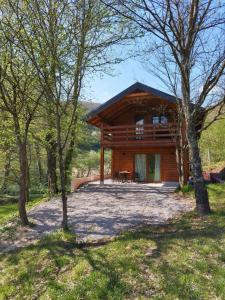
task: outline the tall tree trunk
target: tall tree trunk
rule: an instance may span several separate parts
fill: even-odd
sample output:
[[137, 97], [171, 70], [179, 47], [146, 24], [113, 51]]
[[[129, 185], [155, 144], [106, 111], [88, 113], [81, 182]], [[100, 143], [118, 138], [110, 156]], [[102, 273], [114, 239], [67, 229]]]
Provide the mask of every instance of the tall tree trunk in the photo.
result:
[[7, 150], [5, 158], [4, 171], [4, 175], [2, 185], [0, 189], [0, 192], [3, 194], [7, 192], [8, 188], [8, 178], [10, 174], [11, 164], [11, 153], [12, 152], [8, 151]]
[[178, 133], [176, 149], [176, 157], [179, 180], [179, 183], [180, 187], [183, 187], [185, 183], [184, 168], [184, 147], [183, 128], [183, 120], [181, 107], [179, 107], [178, 118]]
[[91, 167], [88, 167], [88, 171], [87, 172], [86, 177], [89, 177], [91, 171]]
[[195, 191], [196, 207], [198, 214], [203, 215], [210, 213], [210, 208], [207, 189], [206, 189], [204, 181], [202, 166], [199, 147], [198, 142], [199, 137], [198, 136], [196, 126], [197, 113], [196, 110], [194, 115], [193, 112], [193, 108], [191, 100], [190, 79], [190, 73], [188, 57], [184, 57], [183, 62], [182, 60], [183, 65], [182, 88], [182, 95], [183, 97], [182, 104], [185, 117], [188, 144], [189, 148], [189, 154], [191, 159], [190, 162], [193, 178]]
[[57, 112], [56, 126], [57, 130], [57, 147], [58, 151], [59, 167], [61, 191], [62, 207], [63, 212], [62, 217], [62, 227], [64, 231], [67, 231], [68, 229], [68, 225], [67, 206], [66, 185], [66, 179], [65, 166], [65, 162], [63, 154], [63, 150], [61, 132], [61, 128], [60, 117], [58, 111]]
[[19, 202], [18, 201], [19, 214], [21, 221], [22, 225], [29, 225], [29, 224], [26, 211], [26, 203], [28, 200], [28, 192], [27, 190], [28, 186], [27, 182], [28, 182], [27, 174], [28, 176], [27, 167], [28, 169], [27, 162], [27, 155], [26, 142], [24, 142], [18, 144], [19, 150], [19, 155], [20, 175], [19, 182], [20, 187]]
[[187, 134], [189, 147], [190, 151], [191, 161], [191, 167], [193, 175], [195, 192], [196, 204], [196, 208], [198, 213], [202, 215], [209, 214], [210, 212], [210, 208], [207, 189], [206, 189], [203, 176], [201, 159], [200, 154], [198, 143], [198, 138], [195, 126], [195, 122], [193, 120], [189, 120], [188, 124], [187, 125]]
[[38, 143], [35, 143], [35, 147], [37, 162], [38, 172], [39, 178], [39, 182], [42, 183], [44, 182], [44, 174], [41, 160], [40, 153], [40, 148]]
[[[26, 201], [29, 202], [29, 189], [31, 181], [30, 174], [30, 167], [32, 159], [31, 152], [31, 146], [29, 142], [26, 147], [26, 156], [27, 164], [26, 162], [27, 172], [26, 188], [27, 197], [26, 195]], [[28, 156], [28, 152], [29, 154], [29, 159]]]
[[66, 187], [66, 180], [65, 167], [63, 157], [63, 153], [60, 145], [59, 148], [59, 160], [60, 176], [61, 190], [62, 206], [63, 210], [62, 225], [63, 230], [68, 230], [68, 225], [67, 208], [67, 204]]
[[58, 193], [57, 176], [56, 170], [57, 166], [56, 160], [57, 156], [56, 152], [57, 150], [57, 144], [54, 138], [51, 133], [48, 133], [46, 136], [47, 145], [46, 149], [47, 153], [47, 169], [48, 183], [48, 187], [49, 195], [52, 196]]
[[[183, 153], [181, 145], [179, 144], [177, 144], [176, 149], [176, 155], [177, 167], [179, 179], [179, 184], [181, 188], [183, 187], [185, 183], [184, 176], [184, 164]], [[179, 141], [177, 142], [179, 143]]]
[[66, 185], [68, 185], [70, 184], [69, 180], [71, 175], [72, 170], [71, 169], [72, 161], [74, 152], [75, 140], [75, 130], [72, 130], [71, 135], [71, 139], [68, 150], [67, 149], [65, 160], [65, 176]]

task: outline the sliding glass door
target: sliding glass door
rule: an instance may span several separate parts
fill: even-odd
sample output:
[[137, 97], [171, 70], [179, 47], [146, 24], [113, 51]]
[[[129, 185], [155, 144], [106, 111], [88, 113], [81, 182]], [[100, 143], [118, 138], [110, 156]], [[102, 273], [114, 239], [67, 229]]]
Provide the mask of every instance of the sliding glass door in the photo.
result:
[[147, 158], [148, 164], [148, 172], [147, 170], [148, 177], [148, 181], [153, 182], [157, 182], [161, 180], [160, 163], [160, 155], [158, 154], [151, 154], [149, 155], [148, 156], [148, 160]]
[[161, 181], [161, 174], [160, 170], [161, 170], [160, 154], [135, 154], [135, 176], [139, 181], [146, 182], [157, 182]]
[[135, 177], [138, 178], [138, 181], [142, 181], [142, 182], [146, 181], [146, 155], [144, 154], [135, 154]]

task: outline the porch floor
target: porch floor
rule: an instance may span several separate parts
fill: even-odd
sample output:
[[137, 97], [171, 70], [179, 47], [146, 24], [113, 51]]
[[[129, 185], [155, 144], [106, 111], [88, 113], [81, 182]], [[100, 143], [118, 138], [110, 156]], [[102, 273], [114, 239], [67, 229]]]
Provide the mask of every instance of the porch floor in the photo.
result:
[[[129, 185], [126, 187], [136, 186], [137, 188], [141, 188], [141, 186], [145, 186], [151, 188], [151, 187], [156, 188], [165, 189], [172, 192], [178, 187], [178, 182], [167, 182], [153, 183], [155, 182], [147, 183], [133, 182], [129, 182], [121, 183], [123, 182], [114, 181], [111, 179], [105, 179], [104, 181], [104, 185]], [[99, 185], [100, 183], [99, 179], [98, 181], [94, 181], [89, 183], [89, 185]]]

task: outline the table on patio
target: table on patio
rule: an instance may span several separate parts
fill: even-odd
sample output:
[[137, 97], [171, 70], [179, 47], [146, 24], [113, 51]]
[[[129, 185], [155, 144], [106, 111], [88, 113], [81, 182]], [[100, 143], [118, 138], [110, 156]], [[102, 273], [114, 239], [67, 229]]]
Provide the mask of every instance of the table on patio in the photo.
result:
[[119, 174], [121, 177], [121, 181], [124, 182], [128, 182], [128, 175], [132, 174], [131, 173], [130, 171], [123, 170], [125, 171], [120, 171]]

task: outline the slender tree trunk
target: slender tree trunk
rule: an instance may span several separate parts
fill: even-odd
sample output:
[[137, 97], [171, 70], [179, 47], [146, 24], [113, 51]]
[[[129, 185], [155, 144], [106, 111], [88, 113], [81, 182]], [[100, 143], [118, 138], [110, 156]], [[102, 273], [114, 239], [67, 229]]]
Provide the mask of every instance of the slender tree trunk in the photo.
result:
[[195, 121], [194, 123], [191, 119], [190, 121], [187, 125], [187, 133], [190, 152], [191, 160], [191, 167], [193, 175], [195, 192], [196, 204], [196, 208], [198, 213], [201, 215], [209, 214], [210, 212], [210, 208], [207, 189], [206, 189], [203, 176], [201, 159], [200, 154], [198, 143], [198, 138], [195, 126]]
[[67, 204], [66, 187], [66, 178], [64, 162], [63, 158], [63, 154], [61, 148], [61, 146], [59, 146], [59, 161], [60, 175], [61, 191], [62, 205], [63, 209], [62, 226], [63, 230], [68, 230], [68, 225], [67, 208]]
[[91, 168], [89, 166], [88, 169], [86, 177], [89, 177], [91, 170]]
[[72, 172], [71, 168], [74, 151], [75, 143], [75, 130], [72, 130], [71, 135], [72, 136], [71, 139], [69, 146], [69, 150], [68, 148], [65, 159], [65, 176], [66, 185], [69, 185], [69, 180], [71, 177], [71, 172]]
[[184, 157], [183, 146], [184, 148], [183, 142], [184, 144], [182, 125], [183, 127], [183, 121], [181, 109], [179, 107], [178, 118], [178, 133], [176, 149], [176, 157], [179, 180], [179, 183], [180, 187], [183, 187], [185, 183], [184, 170]]
[[[184, 180], [184, 165], [183, 154], [182, 150], [181, 145], [177, 145], [176, 150], [176, 157], [178, 173], [179, 179], [179, 183], [180, 187], [183, 187], [185, 183]], [[178, 142], [179, 144], [179, 141]]]
[[6, 154], [4, 168], [4, 175], [2, 185], [0, 191], [3, 194], [7, 192], [8, 188], [8, 178], [10, 174], [11, 164], [11, 152], [9, 151], [7, 151]]
[[27, 176], [28, 175], [27, 168], [27, 155], [26, 142], [24, 142], [18, 144], [19, 150], [19, 155], [20, 175], [20, 180], [19, 178], [20, 186], [20, 192], [18, 206], [19, 210], [19, 214], [21, 221], [22, 225], [29, 225], [29, 224], [26, 211], [26, 202], [28, 201], [27, 184], [28, 179]]
[[48, 133], [46, 136], [46, 140], [48, 143], [46, 150], [47, 152], [47, 168], [48, 184], [48, 188], [49, 194], [50, 196], [54, 195], [58, 193], [57, 179], [57, 175], [56, 171], [57, 165], [56, 161], [57, 155], [56, 153], [57, 149], [57, 144], [55, 140], [52, 135], [53, 134]]
[[[27, 197], [26, 195], [26, 200], [28, 203], [30, 199], [29, 198], [29, 189], [31, 181], [30, 176], [30, 166], [32, 158], [31, 157], [31, 150], [29, 142], [28, 145], [26, 147], [26, 156], [27, 164], [26, 162], [27, 173], [26, 188]], [[29, 154], [30, 159], [28, 159], [28, 152]], [[27, 150], [28, 148], [29, 152]]]
[[44, 182], [44, 174], [41, 160], [40, 153], [40, 148], [38, 143], [35, 143], [36, 156], [37, 160], [38, 173], [39, 177], [39, 182], [42, 183]]
[[63, 211], [62, 218], [62, 227], [64, 231], [67, 231], [68, 229], [68, 225], [67, 206], [66, 185], [66, 180], [65, 163], [63, 155], [62, 141], [61, 134], [61, 128], [60, 117], [57, 110], [56, 128], [57, 126], [57, 147], [58, 151], [59, 167], [61, 191], [62, 207]]

